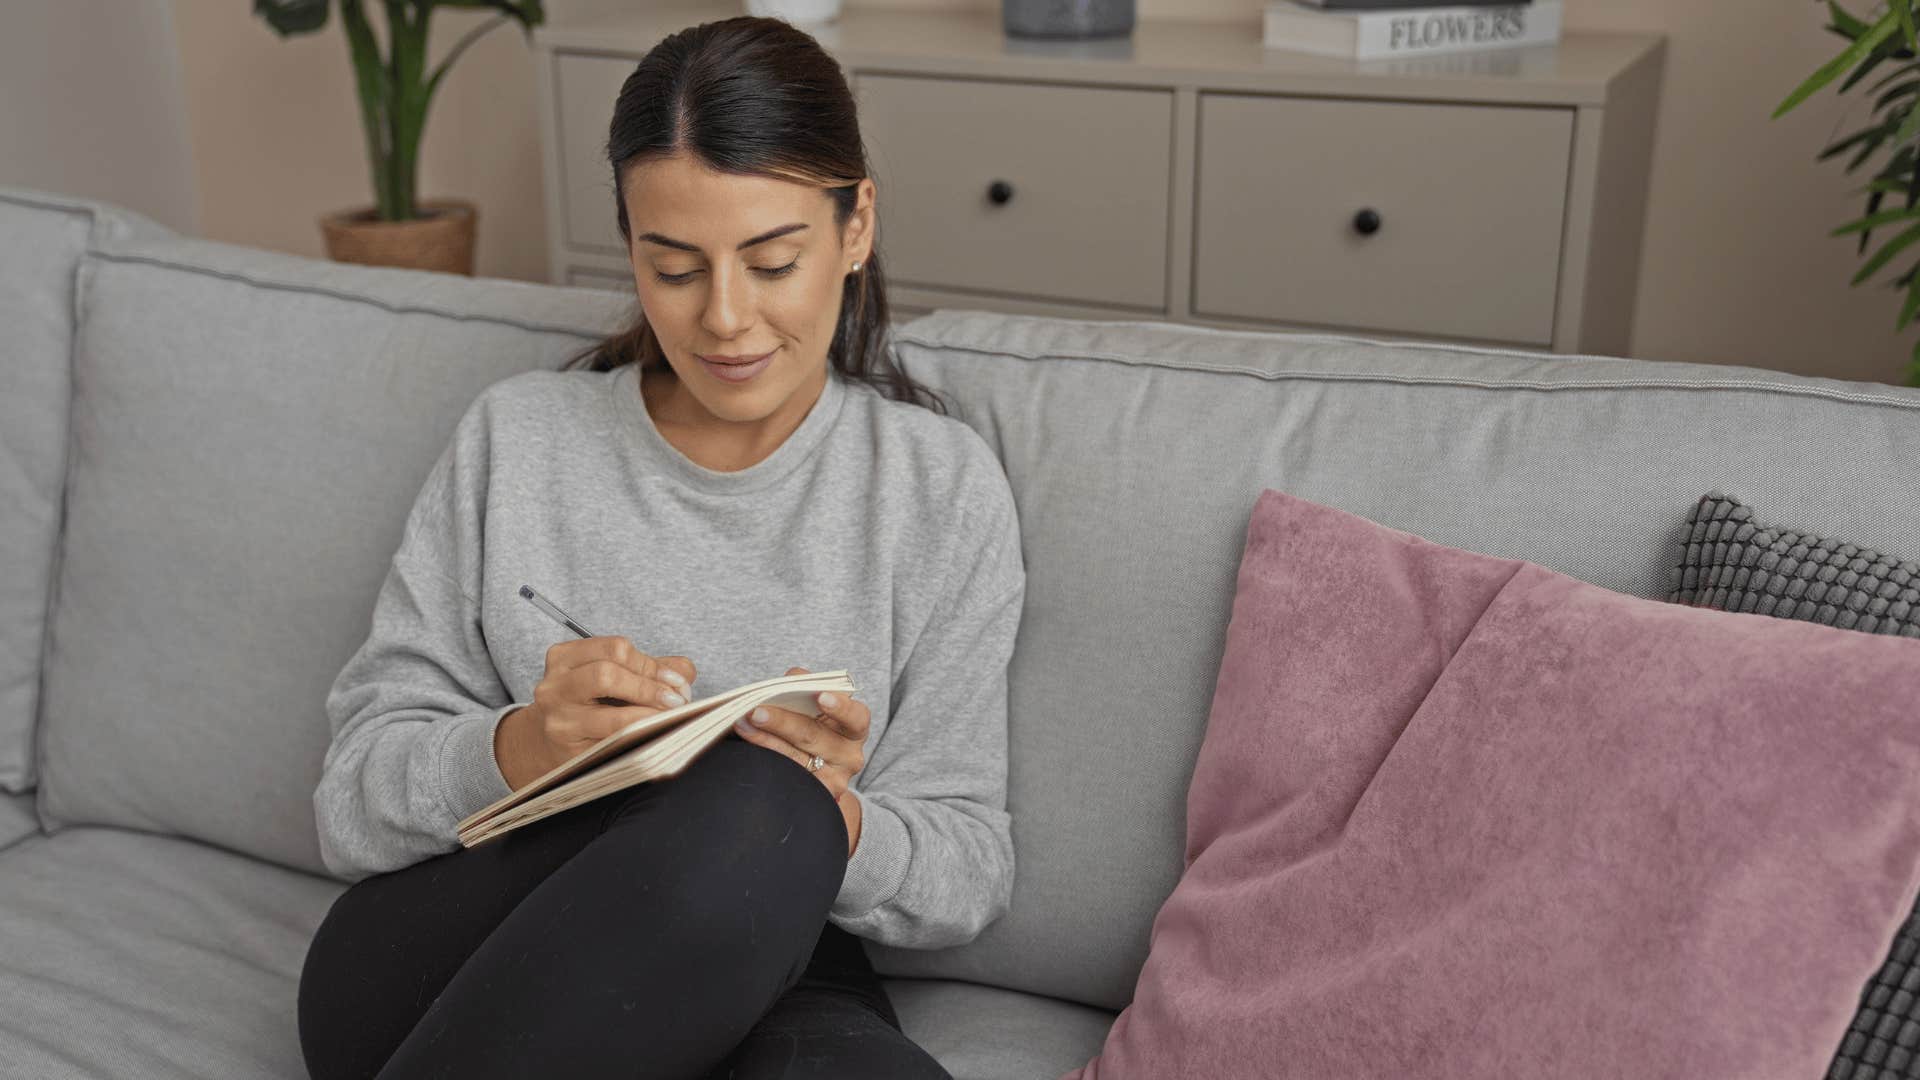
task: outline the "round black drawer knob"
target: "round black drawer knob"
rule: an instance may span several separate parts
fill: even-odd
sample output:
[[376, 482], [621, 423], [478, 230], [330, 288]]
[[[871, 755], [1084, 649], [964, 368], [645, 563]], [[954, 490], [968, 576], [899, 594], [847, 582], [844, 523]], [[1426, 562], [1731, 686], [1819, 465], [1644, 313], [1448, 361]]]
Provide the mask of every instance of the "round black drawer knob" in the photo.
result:
[[1013, 188], [1009, 183], [1003, 180], [995, 180], [990, 185], [987, 192], [989, 199], [996, 204], [1005, 204], [1013, 197]]
[[1382, 222], [1380, 214], [1372, 208], [1364, 208], [1356, 213], [1353, 220], [1353, 228], [1362, 235], [1372, 235], [1380, 229]]

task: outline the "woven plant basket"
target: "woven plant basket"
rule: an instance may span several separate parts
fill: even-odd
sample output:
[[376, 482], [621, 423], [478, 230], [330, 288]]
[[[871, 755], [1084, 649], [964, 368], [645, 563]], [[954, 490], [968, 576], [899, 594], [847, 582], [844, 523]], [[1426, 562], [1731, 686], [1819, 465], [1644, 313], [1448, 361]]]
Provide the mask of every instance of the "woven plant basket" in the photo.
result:
[[450, 199], [416, 200], [420, 217], [401, 221], [380, 221], [374, 208], [366, 207], [324, 214], [319, 218], [328, 255], [333, 261], [436, 271], [472, 276], [478, 209], [470, 200]]

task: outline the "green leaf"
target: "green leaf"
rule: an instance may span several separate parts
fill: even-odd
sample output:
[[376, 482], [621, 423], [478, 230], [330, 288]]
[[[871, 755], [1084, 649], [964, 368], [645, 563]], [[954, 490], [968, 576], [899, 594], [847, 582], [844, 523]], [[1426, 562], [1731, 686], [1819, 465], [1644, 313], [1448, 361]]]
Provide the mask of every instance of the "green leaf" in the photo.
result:
[[1920, 196], [1920, 172], [1914, 169], [1916, 146], [1908, 145], [1899, 148], [1881, 168], [1872, 181], [1851, 190], [1854, 195], [1865, 195], [1875, 192], [1906, 194], [1910, 208]]
[[1914, 318], [1916, 313], [1920, 313], [1920, 275], [1909, 271], [1909, 281], [1907, 287], [1907, 294], [1895, 326], [1896, 333]]
[[[1878, 210], [1880, 205], [1884, 201], [1885, 192], [1875, 192], [1869, 197], [1867, 205], [1867, 213], [1869, 217]], [[1858, 255], [1864, 255], [1867, 249], [1871, 234], [1871, 229], [1861, 231], [1859, 239]]]
[[1899, 209], [1875, 213], [1848, 223], [1833, 230], [1830, 235], [1834, 237], [1842, 236], [1848, 233], [1913, 219], [1920, 218], [1920, 212], [1906, 209]]
[[321, 29], [327, 21], [330, 0], [254, 0], [253, 9], [255, 14], [262, 16], [276, 32], [283, 36], [306, 33]]
[[1911, 64], [1903, 64], [1888, 74], [1877, 80], [1871, 85], [1870, 90], [1879, 90], [1900, 78], [1914, 73], [1915, 67]]
[[1853, 16], [1840, 7], [1836, 0], [1828, 0], [1829, 11], [1832, 18], [1835, 31], [1850, 38], [1856, 38], [1869, 29], [1869, 24]]
[[1920, 224], [1916, 224], [1901, 233], [1881, 248], [1852, 278], [1850, 285], [1857, 286], [1869, 278], [1900, 252], [1920, 239]]
[[544, 23], [545, 17], [541, 0], [420, 0], [428, 7], [436, 6], [475, 9], [494, 9], [518, 21], [530, 32], [532, 27]]
[[1825, 160], [1861, 142], [1870, 140], [1869, 145], [1875, 146], [1887, 136], [1893, 124], [1887, 122], [1880, 122], [1870, 127], [1861, 129], [1826, 147], [1817, 155], [1817, 160]]
[[1894, 145], [1899, 146], [1907, 146], [1912, 144], [1916, 136], [1920, 134], [1920, 108], [1913, 108], [1908, 110], [1894, 136]]
[[[1872, 49], [1867, 62], [1852, 71], [1840, 85], [1839, 92], [1844, 93], [1861, 81], [1884, 61], [1895, 58], [1910, 59], [1915, 55], [1906, 45], [1899, 32], [1899, 25], [1895, 19], [1894, 32]], [[1892, 78], [1901, 75], [1906, 65], [1896, 63]], [[1875, 88], [1885, 83], [1884, 79], [1873, 84]]]
[[1865, 61], [1875, 48], [1891, 36], [1897, 26], [1894, 17], [1889, 13], [1876, 24], [1856, 38], [1851, 46], [1819, 69], [1789, 95], [1773, 112], [1772, 118], [1777, 118], [1798, 105], [1839, 76], [1843, 72]]
[[1911, 0], [1888, 0], [1889, 6], [1897, 17], [1901, 33], [1899, 37], [1909, 45], [1920, 44], [1916, 39], [1915, 25], [1911, 8]]
[[360, 0], [341, 0], [341, 14], [354, 68], [375, 202], [382, 220], [395, 220], [399, 215], [392, 184], [393, 154], [390, 123], [394, 97], [388, 70]]
[[1915, 171], [1916, 146], [1909, 144], [1897, 148], [1878, 176], [1882, 179], [1886, 179], [1905, 185], [1906, 206], [1911, 209], [1920, 198], [1920, 171]]
[[1884, 134], [1863, 145], [1853, 158], [1846, 165], [1844, 171], [1850, 174], [1857, 170], [1879, 147], [1884, 140]]
[[[1874, 113], [1884, 109], [1898, 97], [1912, 95], [1916, 90], [1920, 90], [1920, 79], [1914, 79], [1899, 85], [1888, 91], [1877, 99], [1873, 107]], [[1912, 73], [1911, 67], [1904, 67], [1896, 75]]]
[[1845, 93], [1888, 58], [1888, 48], [1894, 37], [1890, 34], [1887, 42], [1872, 50], [1865, 63], [1856, 68], [1845, 78], [1837, 89], [1837, 93]]
[[476, 40], [508, 18], [519, 20], [530, 43], [533, 26], [543, 24], [545, 16], [540, 0], [521, 0], [517, 3], [510, 0], [417, 0], [428, 8], [440, 6], [474, 9], [492, 9], [500, 12], [499, 16], [469, 31], [448, 53], [431, 74], [426, 84], [425, 97], [429, 101], [459, 55]]
[[430, 101], [440, 83], [461, 53], [477, 39], [506, 20], [509, 16], [501, 14], [471, 30], [451, 49], [432, 73], [426, 85], [425, 96]]
[[1888, 176], [1883, 176], [1853, 190], [1855, 194], [1864, 194], [1875, 191], [1894, 192], [1904, 192], [1908, 190], [1909, 180], [1900, 177]]

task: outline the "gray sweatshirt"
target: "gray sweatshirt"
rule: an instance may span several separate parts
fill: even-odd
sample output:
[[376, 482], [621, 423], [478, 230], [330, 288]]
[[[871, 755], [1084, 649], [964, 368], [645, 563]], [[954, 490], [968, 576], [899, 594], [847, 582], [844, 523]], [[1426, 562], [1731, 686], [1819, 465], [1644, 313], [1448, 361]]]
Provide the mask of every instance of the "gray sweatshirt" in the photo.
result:
[[457, 849], [457, 822], [511, 792], [493, 756], [494, 727], [508, 711], [530, 703], [550, 645], [576, 637], [516, 593], [525, 582], [595, 634], [627, 636], [643, 653], [688, 656], [699, 670], [690, 701], [797, 668], [847, 671], [872, 716], [864, 768], [851, 782], [862, 809], [862, 832], [828, 919], [847, 931], [885, 944], [926, 949], [967, 942], [1008, 909], [1015, 863], [1005, 802], [1007, 778], [1007, 668], [1023, 606], [1025, 574], [1014, 501], [998, 457], [970, 426], [834, 374], [802, 423], [771, 456], [743, 471], [713, 472], [679, 453], [652, 424], [631, 365], [605, 372], [532, 370], [489, 385], [470, 406], [419, 492], [372, 613], [370, 634], [338, 675], [325, 702], [333, 733], [314, 800], [325, 866], [350, 882]]

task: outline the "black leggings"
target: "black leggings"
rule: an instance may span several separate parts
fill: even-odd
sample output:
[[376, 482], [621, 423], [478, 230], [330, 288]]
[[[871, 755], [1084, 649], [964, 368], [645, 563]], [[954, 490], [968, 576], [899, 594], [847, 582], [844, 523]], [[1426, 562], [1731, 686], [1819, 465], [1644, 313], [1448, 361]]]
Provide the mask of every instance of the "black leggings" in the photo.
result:
[[689, 1078], [866, 1077], [952, 1079], [932, 1057], [906, 1037], [858, 938], [824, 920], [844, 877], [848, 836], [840, 810], [825, 787], [793, 759], [728, 734], [679, 775], [606, 795], [481, 843], [361, 880], [338, 896], [309, 946], [298, 988], [298, 1029], [307, 1068], [314, 1079], [525, 1076]]

